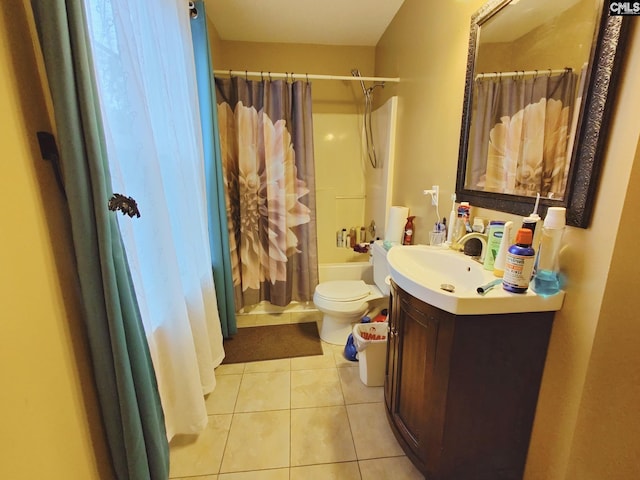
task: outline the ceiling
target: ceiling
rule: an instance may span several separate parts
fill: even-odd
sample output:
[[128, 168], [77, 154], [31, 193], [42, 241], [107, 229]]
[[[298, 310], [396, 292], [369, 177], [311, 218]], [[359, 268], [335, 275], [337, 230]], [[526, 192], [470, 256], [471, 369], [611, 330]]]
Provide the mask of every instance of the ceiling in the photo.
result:
[[205, 0], [207, 15], [215, 27], [222, 40], [261, 42], [361, 46], [375, 46], [400, 7], [405, 0], [209, 0]]

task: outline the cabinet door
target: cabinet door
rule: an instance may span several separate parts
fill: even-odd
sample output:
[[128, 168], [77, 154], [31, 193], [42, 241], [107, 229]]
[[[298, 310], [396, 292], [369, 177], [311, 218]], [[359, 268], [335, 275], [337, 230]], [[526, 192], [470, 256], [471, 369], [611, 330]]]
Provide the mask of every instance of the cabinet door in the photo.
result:
[[384, 395], [386, 407], [389, 412], [392, 412], [393, 399], [395, 395], [395, 380], [397, 376], [398, 366], [398, 343], [397, 328], [399, 312], [398, 299], [399, 301], [398, 290], [392, 282], [390, 290], [389, 309], [388, 315], [389, 321], [388, 328], [387, 355], [385, 367], [385, 372]]
[[438, 326], [439, 322], [434, 316], [430, 315], [421, 308], [421, 303], [403, 291], [397, 291], [396, 295], [398, 299], [395, 305], [397, 309], [397, 365], [391, 409], [391, 416], [398, 431], [414, 454], [424, 460], [430, 418], [432, 418], [431, 405], [432, 390], [434, 382], [434, 371]]

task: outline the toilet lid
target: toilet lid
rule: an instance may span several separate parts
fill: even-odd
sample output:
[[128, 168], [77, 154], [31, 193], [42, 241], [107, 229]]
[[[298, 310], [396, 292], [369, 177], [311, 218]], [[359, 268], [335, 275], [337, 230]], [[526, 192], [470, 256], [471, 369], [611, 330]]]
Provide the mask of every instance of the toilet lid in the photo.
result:
[[325, 298], [335, 301], [352, 301], [364, 298], [370, 294], [370, 290], [367, 284], [361, 280], [351, 280], [349, 281], [331, 281], [320, 283], [316, 288], [316, 293]]

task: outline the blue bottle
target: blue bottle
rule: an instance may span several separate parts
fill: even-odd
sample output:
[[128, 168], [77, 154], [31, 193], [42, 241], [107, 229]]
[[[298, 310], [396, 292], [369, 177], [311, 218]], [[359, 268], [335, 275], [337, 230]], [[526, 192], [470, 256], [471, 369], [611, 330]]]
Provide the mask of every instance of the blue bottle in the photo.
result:
[[536, 264], [536, 271], [534, 275], [532, 288], [539, 295], [545, 297], [554, 295], [560, 291], [561, 287], [559, 275], [559, 253], [562, 243], [562, 238], [565, 227], [566, 209], [563, 207], [550, 207], [547, 212], [543, 225], [541, 241]]
[[522, 228], [517, 231], [515, 244], [509, 247], [506, 255], [503, 279], [503, 289], [515, 293], [526, 293], [531, 279], [535, 258], [535, 252], [531, 245], [533, 235], [530, 229]]

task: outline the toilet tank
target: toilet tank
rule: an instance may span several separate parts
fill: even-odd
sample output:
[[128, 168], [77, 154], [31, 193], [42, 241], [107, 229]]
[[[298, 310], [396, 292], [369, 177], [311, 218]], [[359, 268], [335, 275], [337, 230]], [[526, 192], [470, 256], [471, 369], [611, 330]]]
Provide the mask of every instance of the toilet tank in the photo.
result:
[[388, 296], [390, 292], [389, 285], [386, 280], [389, 275], [389, 268], [387, 260], [387, 251], [383, 246], [383, 240], [378, 240], [373, 243], [371, 251], [371, 260], [373, 264], [373, 269], [374, 283], [383, 294], [383, 295]]

